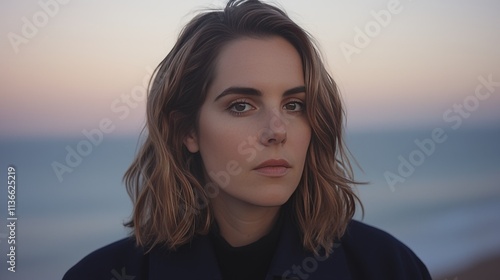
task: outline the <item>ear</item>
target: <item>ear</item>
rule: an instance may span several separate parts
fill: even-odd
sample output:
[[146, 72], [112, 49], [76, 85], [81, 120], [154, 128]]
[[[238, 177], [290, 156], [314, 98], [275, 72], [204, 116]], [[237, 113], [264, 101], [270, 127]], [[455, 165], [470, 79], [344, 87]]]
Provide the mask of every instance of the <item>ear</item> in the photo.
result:
[[195, 153], [199, 151], [199, 145], [197, 136], [195, 131], [193, 130], [190, 131], [185, 137], [183, 141], [183, 142], [186, 147], [191, 153]]

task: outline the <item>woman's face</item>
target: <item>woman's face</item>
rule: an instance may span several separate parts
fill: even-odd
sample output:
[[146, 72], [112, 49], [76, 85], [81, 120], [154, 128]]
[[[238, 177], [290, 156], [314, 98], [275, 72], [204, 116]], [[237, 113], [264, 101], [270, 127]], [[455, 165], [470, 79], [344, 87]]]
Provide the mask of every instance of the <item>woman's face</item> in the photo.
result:
[[220, 188], [216, 197], [259, 206], [278, 206], [284, 204], [295, 190], [301, 178], [311, 135], [311, 130], [305, 114], [305, 86], [301, 60], [299, 54], [291, 44], [279, 37], [267, 38], [242, 38], [231, 42], [222, 49], [217, 61], [214, 81], [208, 90], [207, 97], [199, 112], [198, 131], [194, 131], [183, 141], [191, 152], [200, 152], [207, 177]]

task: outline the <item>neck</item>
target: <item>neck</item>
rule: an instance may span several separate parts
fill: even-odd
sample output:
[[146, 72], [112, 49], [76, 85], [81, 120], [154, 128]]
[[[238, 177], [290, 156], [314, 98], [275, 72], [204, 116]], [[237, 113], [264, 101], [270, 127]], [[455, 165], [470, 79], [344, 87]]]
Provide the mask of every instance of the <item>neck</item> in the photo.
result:
[[279, 213], [280, 206], [265, 207], [253, 205], [230, 198], [224, 197], [223, 193], [219, 195], [211, 201], [215, 218], [218, 224], [221, 236], [233, 247], [241, 247], [253, 243], [270, 232], [276, 221]]

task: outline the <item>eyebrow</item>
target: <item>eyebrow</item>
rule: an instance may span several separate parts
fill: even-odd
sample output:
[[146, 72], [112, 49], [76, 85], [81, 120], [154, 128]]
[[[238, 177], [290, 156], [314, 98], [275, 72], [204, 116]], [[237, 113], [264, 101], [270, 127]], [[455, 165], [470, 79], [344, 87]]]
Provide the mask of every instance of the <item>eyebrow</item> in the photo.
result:
[[[215, 103], [218, 99], [219, 99], [227, 95], [234, 94], [246, 95], [253, 96], [262, 96], [262, 92], [254, 88], [248, 87], [229, 87], [220, 93], [214, 100]], [[283, 96], [287, 96], [296, 94], [306, 92], [306, 87], [304, 86], [299, 86], [286, 90], [283, 94]]]

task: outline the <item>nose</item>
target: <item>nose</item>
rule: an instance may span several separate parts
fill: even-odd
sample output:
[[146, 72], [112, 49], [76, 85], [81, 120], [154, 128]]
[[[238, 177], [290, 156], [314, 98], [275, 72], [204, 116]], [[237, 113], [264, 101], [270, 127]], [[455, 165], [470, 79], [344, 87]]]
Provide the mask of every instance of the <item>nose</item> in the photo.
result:
[[277, 144], [283, 144], [286, 142], [287, 138], [286, 121], [275, 112], [273, 112], [270, 117], [266, 122], [266, 126], [259, 131], [259, 139], [262, 145], [267, 146]]

